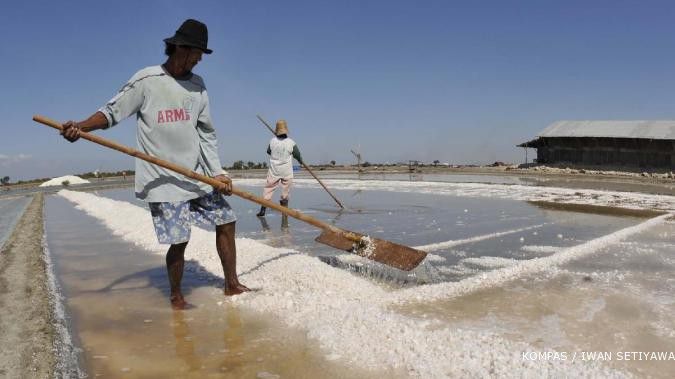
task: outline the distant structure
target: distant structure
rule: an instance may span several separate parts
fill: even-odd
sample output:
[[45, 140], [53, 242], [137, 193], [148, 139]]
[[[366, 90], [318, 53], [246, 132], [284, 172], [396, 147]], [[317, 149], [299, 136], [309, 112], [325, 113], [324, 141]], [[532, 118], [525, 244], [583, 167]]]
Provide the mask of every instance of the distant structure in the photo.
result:
[[559, 121], [550, 125], [538, 134], [537, 138], [517, 145], [524, 148], [527, 155], [527, 148], [537, 148], [536, 164], [559, 164], [613, 166], [622, 166], [640, 168], [675, 168], [675, 121]]
[[412, 173], [417, 171], [420, 165], [420, 162], [416, 160], [409, 160], [408, 163], [409, 172]]
[[357, 159], [357, 168], [358, 172], [362, 172], [361, 163], [361, 156], [360, 152], [355, 152], [354, 150], [350, 150], [352, 153]]

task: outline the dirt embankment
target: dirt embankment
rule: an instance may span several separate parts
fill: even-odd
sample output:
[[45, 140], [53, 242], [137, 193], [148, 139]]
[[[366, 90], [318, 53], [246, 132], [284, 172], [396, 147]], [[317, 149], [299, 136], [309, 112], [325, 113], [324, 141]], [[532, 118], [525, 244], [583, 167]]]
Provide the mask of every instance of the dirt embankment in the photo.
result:
[[43, 194], [36, 194], [0, 253], [0, 377], [13, 378], [53, 378], [56, 361], [54, 350], [54, 340], [56, 335], [53, 324], [53, 315], [47, 277], [47, 265], [43, 258], [42, 238], [43, 234]]

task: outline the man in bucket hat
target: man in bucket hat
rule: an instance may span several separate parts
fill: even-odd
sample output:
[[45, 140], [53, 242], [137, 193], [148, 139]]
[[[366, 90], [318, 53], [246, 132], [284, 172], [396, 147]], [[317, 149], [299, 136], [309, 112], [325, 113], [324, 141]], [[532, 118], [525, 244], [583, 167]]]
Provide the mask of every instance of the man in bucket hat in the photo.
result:
[[145, 68], [136, 73], [109, 102], [86, 120], [79, 122], [67, 121], [61, 134], [72, 143], [78, 139], [81, 131], [88, 132], [113, 126], [131, 115], [137, 115], [137, 143], [140, 151], [218, 179], [223, 184], [218, 190], [200, 182], [139, 159], [136, 160], [135, 190], [137, 198], [148, 202], [158, 242], [170, 245], [166, 255], [166, 262], [171, 292], [170, 299], [173, 309], [183, 309], [188, 306], [181, 291], [185, 249], [190, 238], [191, 224], [215, 226], [217, 250], [225, 275], [224, 290], [225, 295], [234, 295], [250, 290], [238, 281], [236, 270], [235, 226], [236, 216], [223, 195], [230, 195], [231, 180], [221, 166], [218, 154], [216, 134], [211, 119], [208, 95], [202, 78], [191, 72], [205, 54], [211, 54], [213, 50], [207, 49], [208, 33], [206, 25], [196, 20], [187, 19], [172, 37], [165, 39], [165, 53], [168, 57], [164, 64]]
[[[270, 141], [267, 150], [269, 157], [269, 165], [265, 187], [263, 191], [263, 197], [267, 200], [271, 200], [275, 189], [280, 185], [282, 189], [280, 197], [280, 205], [288, 207], [289, 201], [290, 189], [293, 178], [293, 174], [292, 159], [295, 158], [298, 162], [302, 164], [302, 157], [298, 147], [295, 142], [288, 135], [288, 128], [285, 120], [278, 120], [276, 123], [275, 136]], [[264, 217], [266, 212], [266, 207], [262, 206], [257, 214], [258, 217]], [[286, 218], [281, 218], [287, 220]]]

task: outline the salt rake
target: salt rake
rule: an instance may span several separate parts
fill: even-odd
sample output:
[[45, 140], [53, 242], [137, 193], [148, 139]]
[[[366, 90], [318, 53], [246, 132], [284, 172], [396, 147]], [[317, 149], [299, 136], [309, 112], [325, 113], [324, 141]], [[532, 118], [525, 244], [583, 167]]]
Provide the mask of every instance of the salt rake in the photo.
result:
[[[426, 257], [427, 253], [410, 247], [339, 228], [290, 208], [285, 207], [264, 199], [242, 190], [233, 187], [231, 193], [242, 198], [273, 209], [323, 230], [315, 240], [326, 245], [355, 254], [398, 269], [409, 271], [416, 267]], [[188, 169], [146, 154], [96, 135], [80, 131], [80, 137], [87, 140], [121, 152], [176, 172], [188, 177], [210, 185], [216, 188], [221, 188], [223, 183], [213, 178], [199, 174]], [[35, 115], [32, 120], [61, 131], [63, 127], [60, 123], [43, 116]]]

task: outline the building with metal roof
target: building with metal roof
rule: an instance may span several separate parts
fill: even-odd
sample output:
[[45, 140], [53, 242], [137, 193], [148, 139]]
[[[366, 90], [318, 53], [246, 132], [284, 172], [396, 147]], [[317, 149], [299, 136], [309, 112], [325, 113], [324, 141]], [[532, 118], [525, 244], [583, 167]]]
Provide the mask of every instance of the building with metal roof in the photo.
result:
[[537, 164], [559, 164], [605, 166], [648, 169], [675, 169], [675, 121], [668, 120], [658, 121], [559, 121], [552, 124], [539, 133], [536, 138], [518, 145], [519, 147], [537, 149]]

